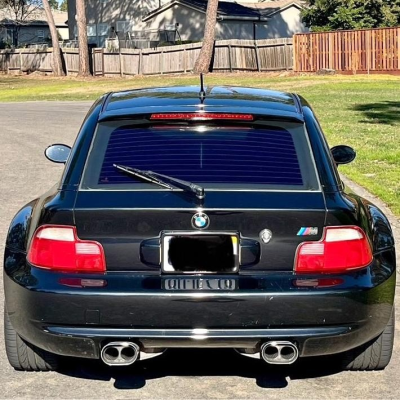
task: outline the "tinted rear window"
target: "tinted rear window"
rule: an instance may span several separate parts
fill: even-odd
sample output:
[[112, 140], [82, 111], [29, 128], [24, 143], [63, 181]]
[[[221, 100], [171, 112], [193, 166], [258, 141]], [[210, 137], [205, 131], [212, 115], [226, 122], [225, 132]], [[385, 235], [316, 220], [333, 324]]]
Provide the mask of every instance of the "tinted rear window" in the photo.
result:
[[149, 170], [199, 184], [209, 188], [237, 189], [248, 188], [264, 188], [316, 189], [316, 181], [310, 153], [302, 125], [253, 127], [158, 126], [149, 127], [119, 126], [103, 124], [99, 128], [94, 141], [84, 180], [84, 187], [111, 189], [128, 187], [132, 189], [160, 189], [139, 179], [133, 178], [117, 170], [112, 164], [119, 164], [147, 171]]

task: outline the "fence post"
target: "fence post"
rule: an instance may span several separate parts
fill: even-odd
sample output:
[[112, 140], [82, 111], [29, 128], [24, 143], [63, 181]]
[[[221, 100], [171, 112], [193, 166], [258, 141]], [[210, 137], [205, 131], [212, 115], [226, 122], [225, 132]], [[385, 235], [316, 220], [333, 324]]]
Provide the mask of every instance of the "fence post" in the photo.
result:
[[164, 71], [164, 52], [162, 49], [160, 56], [160, 74], [162, 75]]
[[289, 65], [288, 48], [288, 39], [284, 39], [284, 62], [287, 72], [289, 69]]
[[[123, 61], [121, 50], [120, 46], [119, 49], [119, 58], [120, 72], [120, 76], [122, 77], [124, 76]], [[103, 68], [104, 70], [104, 67]]]
[[143, 51], [141, 48], [139, 51], [139, 59], [138, 74], [141, 75], [143, 74]]
[[367, 63], [367, 70], [368, 76], [370, 73], [370, 69], [371, 51], [371, 38], [370, 31], [368, 31], [367, 34], [367, 47], [366, 51]]
[[333, 33], [329, 33], [328, 38], [328, 55], [329, 69], [334, 69], [333, 66], [333, 57], [334, 53], [333, 46], [333, 39], [334, 35]]
[[19, 49], [19, 53], [20, 69], [20, 73], [22, 73], [23, 60], [22, 59], [22, 49]]
[[297, 72], [298, 68], [297, 61], [297, 45], [298, 39], [296, 33], [293, 37], [293, 43], [292, 41], [293, 51], [293, 68], [294, 72]]
[[105, 76], [105, 68], [104, 53], [104, 48], [102, 48], [101, 51], [102, 66], [101, 75], [104, 76]]
[[11, 51], [7, 50], [6, 55], [6, 70], [7, 74], [9, 74], [10, 66], [11, 59], [10, 52]]
[[229, 43], [228, 48], [228, 55], [229, 69], [231, 73], [233, 71], [232, 66], [232, 59], [231, 50], [231, 46]]
[[184, 48], [183, 51], [183, 69], [184, 73], [188, 72], [186, 71], [187, 65], [187, 59], [186, 48]]
[[398, 28], [397, 31], [398, 44], [397, 49], [398, 50], [397, 53], [397, 67], [400, 71], [400, 28]]
[[261, 71], [259, 55], [259, 51], [256, 40], [254, 43], [255, 52], [256, 64], [258, 73], [259, 72]]
[[93, 74], [94, 78], [96, 75], [96, 59], [95, 50], [96, 49], [92, 48], [92, 60]]

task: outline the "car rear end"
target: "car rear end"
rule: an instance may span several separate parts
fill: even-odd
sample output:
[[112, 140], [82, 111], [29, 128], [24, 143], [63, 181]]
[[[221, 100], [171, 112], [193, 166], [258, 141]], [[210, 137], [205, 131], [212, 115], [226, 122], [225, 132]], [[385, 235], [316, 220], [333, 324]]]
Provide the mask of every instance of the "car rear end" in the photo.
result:
[[[28, 284], [16, 284], [12, 277], [5, 281], [9, 307], [20, 312], [14, 318], [20, 334], [34, 344], [56, 354], [103, 359], [108, 365], [127, 365], [139, 359], [139, 353], [156, 354], [173, 347], [229, 347], [250, 355], [259, 353], [269, 363], [290, 364], [300, 357], [323, 355], [343, 352], [367, 342], [380, 334], [388, 322], [392, 311], [395, 278], [390, 263], [383, 254], [374, 254], [371, 241], [339, 191], [330, 191], [321, 184], [321, 171], [315, 153], [314, 141], [302, 118], [272, 117], [248, 113], [184, 113], [180, 112], [104, 118], [96, 128], [71, 210], [73, 223], [65, 224], [52, 216], [36, 230], [28, 249], [26, 274], [31, 278]], [[205, 189], [204, 200], [178, 188], [171, 190], [119, 171], [114, 165], [123, 165], [196, 183]], [[338, 206], [333, 210], [326, 206], [334, 197]], [[62, 207], [54, 206], [54, 215], [62, 213]]]

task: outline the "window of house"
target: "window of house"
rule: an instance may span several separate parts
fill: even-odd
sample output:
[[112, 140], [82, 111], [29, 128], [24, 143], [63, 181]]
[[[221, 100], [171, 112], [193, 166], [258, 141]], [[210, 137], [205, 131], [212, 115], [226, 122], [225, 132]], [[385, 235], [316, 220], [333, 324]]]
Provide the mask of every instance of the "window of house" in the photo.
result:
[[97, 32], [98, 36], [108, 36], [109, 32], [109, 25], [107, 24], [101, 23], [97, 25]]
[[117, 32], [126, 33], [130, 31], [131, 29], [131, 22], [129, 21], [117, 21], [116, 30]]
[[6, 31], [6, 41], [9, 41], [7, 42], [13, 43], [14, 39], [14, 30], [9, 28], [7, 28]]
[[87, 36], [89, 37], [93, 37], [97, 36], [96, 31], [96, 24], [88, 24], [87, 27]]
[[44, 30], [37, 30], [37, 33], [36, 31], [38, 41], [44, 41], [45, 36], [44, 35]]

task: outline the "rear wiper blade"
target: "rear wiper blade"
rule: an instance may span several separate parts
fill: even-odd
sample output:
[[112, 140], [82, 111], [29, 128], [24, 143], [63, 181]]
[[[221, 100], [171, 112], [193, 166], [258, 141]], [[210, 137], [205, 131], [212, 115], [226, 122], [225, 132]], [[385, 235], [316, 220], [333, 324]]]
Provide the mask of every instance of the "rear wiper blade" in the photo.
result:
[[148, 173], [148, 171], [144, 171], [134, 168], [117, 164], [112, 164], [115, 168], [128, 174], [139, 178], [163, 187], [173, 190], [173, 186], [172, 186], [165, 182]]
[[[139, 178], [166, 188], [173, 190], [174, 186], [179, 188], [187, 192], [194, 193], [198, 199], [204, 199], [205, 195], [204, 188], [191, 182], [186, 181], [166, 175], [161, 174], [153, 171], [146, 171], [122, 165], [116, 164], [112, 165], [119, 170], [131, 175], [135, 176]], [[165, 179], [169, 181], [174, 185], [172, 186], [163, 180]]]
[[165, 179], [173, 183], [174, 185], [175, 186], [192, 193], [196, 195], [196, 197], [200, 199], [204, 199], [205, 195], [205, 191], [204, 188], [196, 184], [166, 175], [161, 174], [153, 171], [147, 171], [151, 174]]

